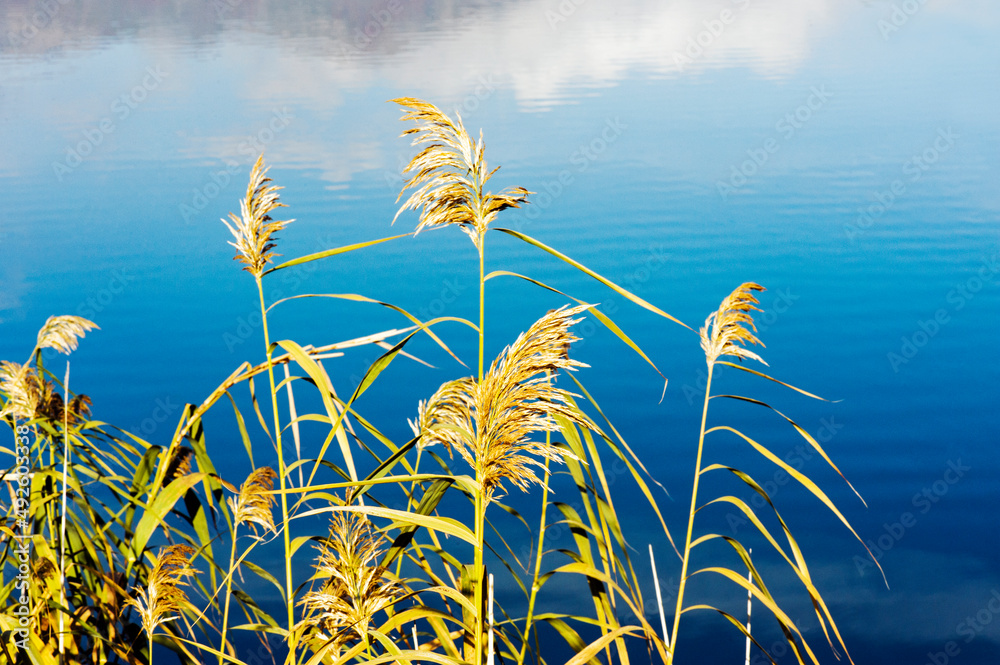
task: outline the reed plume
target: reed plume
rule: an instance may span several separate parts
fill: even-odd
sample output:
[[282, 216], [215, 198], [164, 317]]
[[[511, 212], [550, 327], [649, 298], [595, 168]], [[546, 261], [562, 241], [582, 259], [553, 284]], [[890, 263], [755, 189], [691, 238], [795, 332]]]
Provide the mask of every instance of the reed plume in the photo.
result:
[[78, 339], [84, 337], [87, 331], [100, 328], [96, 324], [82, 317], [69, 315], [50, 316], [38, 333], [36, 349], [53, 348], [62, 353], [68, 355], [78, 348]]
[[722, 301], [718, 310], [709, 315], [700, 331], [701, 345], [706, 354], [707, 363], [712, 366], [719, 357], [726, 355], [757, 360], [763, 364], [768, 365], [759, 355], [741, 345], [748, 344], [765, 346], [754, 334], [756, 330], [750, 311], [762, 311], [753, 305], [759, 304], [752, 292], [766, 290], [761, 286], [750, 281], [741, 285]]
[[168, 485], [175, 480], [185, 477], [191, 473], [192, 465], [192, 460], [195, 455], [193, 450], [187, 447], [181, 446], [174, 449], [170, 456], [164, 476], [164, 486]]
[[152, 640], [155, 629], [160, 625], [175, 619], [183, 604], [187, 603], [187, 596], [179, 587], [185, 578], [194, 576], [198, 572], [190, 565], [190, 558], [195, 550], [187, 545], [180, 544], [167, 547], [160, 552], [149, 575], [146, 588], [136, 588], [137, 598], [128, 598], [124, 605], [136, 607], [139, 612], [144, 630], [149, 641], [150, 651], [150, 658], [152, 658]]
[[277, 476], [276, 472], [270, 467], [261, 467], [254, 470], [241, 486], [237, 497], [229, 498], [227, 502], [233, 512], [236, 525], [248, 524], [256, 537], [258, 525], [265, 532], [277, 532], [271, 508], [276, 498], [270, 493], [273, 488], [273, 482]]
[[568, 330], [581, 319], [572, 318], [586, 310], [586, 306], [552, 310], [536, 322], [511, 345], [503, 350], [479, 383], [470, 377], [447, 383], [431, 398], [422, 436], [428, 441], [454, 447], [476, 472], [476, 477], [482, 484], [487, 504], [506, 479], [522, 490], [527, 490], [531, 484], [542, 484], [534, 469], [544, 466], [542, 460], [561, 462], [566, 452], [553, 444], [531, 439], [531, 434], [558, 430], [557, 417], [588, 427], [594, 426], [569, 405], [570, 394], [554, 386], [553, 374], [560, 369], [574, 370], [585, 365], [568, 357], [569, 344], [579, 339]]
[[296, 626], [300, 630], [311, 628], [318, 630], [323, 641], [330, 641], [338, 647], [353, 639], [367, 640], [368, 628], [375, 615], [392, 604], [401, 593], [400, 584], [388, 575], [385, 569], [373, 563], [381, 555], [384, 537], [376, 531], [367, 516], [355, 513], [337, 512], [332, 519], [329, 535], [319, 553], [316, 568], [317, 575], [325, 578], [319, 590], [309, 592], [300, 603], [307, 609], [307, 616]]
[[273, 253], [277, 238], [272, 236], [294, 220], [273, 220], [269, 214], [279, 207], [286, 207], [279, 199], [278, 191], [284, 188], [271, 185], [271, 179], [266, 176], [269, 167], [265, 167], [262, 153], [252, 168], [245, 198], [240, 202], [241, 212], [239, 217], [232, 213], [228, 214], [232, 224], [226, 220], [222, 220], [234, 237], [236, 242], [228, 242], [240, 252], [233, 259], [245, 264], [244, 269], [259, 279], [263, 273], [266, 266], [277, 254]]
[[499, 211], [526, 203], [530, 192], [522, 187], [509, 188], [497, 194], [483, 191], [497, 169], [489, 170], [484, 155], [485, 149], [481, 131], [478, 141], [472, 140], [457, 113], [454, 121], [434, 105], [419, 99], [406, 97], [391, 100], [407, 110], [401, 120], [415, 122], [416, 126], [403, 131], [402, 136], [415, 134], [412, 145], [426, 145], [404, 169], [403, 174], [412, 174], [401, 189], [397, 202], [408, 188], [414, 190], [396, 214], [396, 218], [405, 210], [421, 210], [416, 233], [428, 227], [457, 224], [479, 248], [483, 235]]
[[0, 364], [0, 391], [5, 395], [6, 399], [4, 406], [0, 413], [0, 418], [10, 415], [17, 419], [30, 419], [35, 417], [42, 402], [42, 384], [33, 367], [3, 360]]

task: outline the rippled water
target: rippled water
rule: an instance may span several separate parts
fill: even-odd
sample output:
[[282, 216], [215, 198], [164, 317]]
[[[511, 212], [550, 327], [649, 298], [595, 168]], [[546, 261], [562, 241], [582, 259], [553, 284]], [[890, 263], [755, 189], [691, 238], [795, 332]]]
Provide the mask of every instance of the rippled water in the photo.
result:
[[[694, 326], [743, 280], [764, 283], [762, 334], [773, 375], [842, 402], [820, 403], [726, 374], [716, 388], [767, 398], [820, 438], [869, 506], [815, 460], [802, 459], [877, 553], [892, 588], [858, 558], [864, 549], [813, 501], [789, 485], [774, 482], [775, 498], [798, 533], [857, 662], [926, 663], [953, 642], [948, 662], [993, 664], [1000, 655], [1000, 623], [988, 603], [1000, 583], [994, 503], [999, 490], [996, 333], [1000, 325], [1000, 51], [996, 46], [1000, 9], [986, 0], [865, 2], [823, 0], [478, 2], [200, 2], [138, 3], [55, 0], [49, 3], [7, 2], [0, 9], [0, 178], [8, 200], [0, 226], [0, 358], [21, 359], [48, 314], [77, 312], [101, 324], [73, 357], [73, 384], [93, 397], [98, 416], [162, 441], [186, 401], [199, 402], [239, 363], [262, 353], [252, 280], [235, 265], [220, 217], [237, 208], [251, 162], [262, 148], [295, 222], [280, 236], [285, 256], [389, 235], [402, 166], [412, 154], [390, 97], [417, 96], [461, 113], [469, 128], [482, 128], [499, 186], [522, 185], [536, 192], [530, 209], [502, 213], [500, 223], [540, 238]], [[661, 379], [612, 336], [589, 328], [577, 355], [592, 366], [579, 375], [675, 499], [665, 507], [678, 532], [686, 507], [698, 425], [703, 359], [695, 336], [630, 305], [536, 250], [497, 234], [488, 240], [488, 268], [525, 273], [608, 308], [671, 380], [661, 405]], [[427, 315], [475, 316], [475, 253], [465, 236], [448, 229], [339, 258], [272, 282], [269, 299], [297, 292], [362, 293]], [[392, 436], [405, 437], [418, 400], [466, 370], [423, 343], [414, 350], [438, 368], [398, 363], [361, 408]], [[280, 310], [273, 336], [320, 344], [405, 324], [400, 318], [366, 306], [310, 302]], [[489, 356], [560, 299], [519, 283], [496, 281], [488, 285]], [[727, 408], [716, 413], [794, 456], [795, 435], [761, 410]], [[690, 621], [691, 639], [711, 635], [711, 663], [743, 660], [739, 639], [715, 637], [719, 623]], [[236, 475], [249, 469], [222, 416], [213, 435], [220, 467]], [[338, 387], [348, 391], [375, 354], [361, 350], [329, 365]], [[473, 364], [476, 339], [460, 327], [444, 330], [459, 356]], [[643, 521], [627, 519], [638, 561], [649, 540], [668, 552]], [[735, 445], [720, 439], [709, 455], [732, 461]], [[812, 629], [823, 662], [835, 662]], [[404, 214], [395, 229], [412, 229], [414, 216]]]

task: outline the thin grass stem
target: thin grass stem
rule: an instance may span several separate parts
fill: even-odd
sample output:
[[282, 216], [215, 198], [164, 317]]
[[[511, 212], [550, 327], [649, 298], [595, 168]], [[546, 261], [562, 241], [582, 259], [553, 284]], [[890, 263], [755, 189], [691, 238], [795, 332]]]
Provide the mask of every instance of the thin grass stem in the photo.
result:
[[[521, 650], [519, 654], [517, 664], [523, 665], [530, 636], [534, 614], [534, 609], [539, 588], [538, 584], [544, 548], [544, 539], [546, 523], [547, 505], [550, 476], [550, 460], [546, 458], [544, 464], [541, 515], [539, 537], [528, 607]], [[550, 443], [551, 433], [546, 431], [546, 444]]]
[[683, 607], [684, 594], [690, 557], [694, 518], [697, 506], [697, 499], [704, 445], [705, 431], [714, 365], [709, 362], [697, 452], [696, 463], [685, 543], [682, 559], [682, 566], [678, 590], [677, 599], [668, 653], [667, 665], [672, 665], [675, 656], [679, 624]]
[[279, 486], [281, 490], [282, 529], [285, 558], [285, 582], [289, 652], [287, 662], [292, 663], [295, 657], [294, 608], [292, 577], [291, 546], [289, 528], [289, 517], [286, 490], [286, 479], [287, 473], [284, 458], [272, 354], [269, 336], [269, 330], [261, 280], [261, 276], [255, 276], [259, 297], [268, 369], [278, 467]]

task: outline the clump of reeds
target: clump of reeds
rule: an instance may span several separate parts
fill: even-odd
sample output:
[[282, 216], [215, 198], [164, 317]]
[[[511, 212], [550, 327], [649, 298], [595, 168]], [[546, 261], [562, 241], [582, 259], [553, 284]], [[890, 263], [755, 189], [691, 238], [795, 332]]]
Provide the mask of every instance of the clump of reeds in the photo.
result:
[[306, 608], [306, 616], [297, 627], [299, 631], [310, 629], [317, 631], [320, 638], [337, 648], [352, 640], [367, 641], [369, 627], [375, 615], [390, 606], [402, 592], [398, 582], [389, 576], [386, 570], [375, 563], [382, 551], [384, 536], [377, 531], [365, 515], [343, 511], [334, 514], [328, 536], [320, 550], [316, 566], [316, 575], [323, 579], [320, 588], [305, 595], [301, 603]]
[[148, 638], [150, 663], [152, 660], [153, 634], [158, 626], [175, 619], [187, 600], [185, 592], [179, 588], [186, 578], [194, 576], [197, 572], [191, 565], [190, 559], [195, 550], [187, 545], [180, 544], [167, 547], [159, 553], [149, 574], [146, 587], [136, 588], [137, 598], [127, 598], [125, 605], [137, 608], [141, 618], [143, 628]]

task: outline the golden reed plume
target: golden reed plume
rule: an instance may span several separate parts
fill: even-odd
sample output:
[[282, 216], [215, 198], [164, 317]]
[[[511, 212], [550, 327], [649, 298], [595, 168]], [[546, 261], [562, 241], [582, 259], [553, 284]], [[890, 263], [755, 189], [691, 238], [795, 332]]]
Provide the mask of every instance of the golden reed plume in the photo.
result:
[[140, 614], [144, 630], [151, 641], [154, 630], [160, 625], [175, 619], [183, 604], [187, 602], [186, 594], [178, 587], [186, 577], [194, 576], [197, 572], [190, 564], [190, 558], [195, 550], [191, 546], [181, 544], [167, 547], [160, 552], [149, 575], [147, 588], [136, 588], [137, 598], [127, 598], [125, 605], [136, 607]]
[[240, 252], [233, 259], [245, 264], [244, 269], [259, 278], [265, 270], [266, 265], [279, 255], [272, 252], [276, 245], [274, 234], [295, 220], [273, 220], [269, 214], [279, 207], [286, 207], [279, 199], [278, 191], [283, 188], [271, 185], [271, 179], [265, 175], [269, 169], [264, 166], [263, 155], [260, 155], [251, 170], [249, 183], [245, 198], [240, 202], [241, 212], [239, 218], [233, 213], [229, 214], [232, 225], [226, 219], [222, 220], [234, 237], [236, 242], [228, 242]]
[[763, 364], [768, 365], [759, 355], [742, 346], [747, 343], [764, 346], [750, 330], [757, 332], [750, 311], [762, 311], [753, 305], [759, 304], [752, 292], [766, 290], [761, 285], [749, 282], [741, 285], [722, 301], [718, 310], [709, 315], [700, 331], [701, 345], [706, 354], [707, 362], [711, 367], [720, 356], [726, 355], [757, 360]]
[[496, 195], [483, 190], [497, 169], [489, 170], [484, 155], [484, 144], [481, 131], [479, 141], [473, 141], [464, 127], [460, 115], [454, 122], [435, 106], [422, 100], [407, 97], [390, 100], [408, 110], [401, 119], [415, 122], [416, 126], [404, 131], [402, 135], [415, 134], [412, 145], [427, 145], [411, 161], [402, 172], [412, 174], [401, 190], [397, 202], [408, 188], [415, 190], [397, 212], [396, 218], [405, 210], [421, 209], [417, 232], [430, 227], [455, 224], [465, 231], [478, 247], [479, 240], [499, 211], [525, 203], [530, 192], [522, 187], [509, 188]]
[[78, 348], [78, 338], [84, 337], [87, 331], [99, 328], [95, 323], [79, 316], [63, 315], [49, 317], [38, 333], [36, 349], [53, 348], [62, 353], [67, 355]]
[[475, 471], [488, 502], [506, 479], [524, 491], [532, 484], [542, 484], [535, 471], [545, 458], [560, 463], [567, 452], [553, 444], [532, 440], [532, 434], [558, 430], [557, 417], [588, 427], [595, 427], [569, 404], [570, 393], [553, 386], [553, 376], [559, 369], [574, 370], [585, 365], [568, 357], [569, 344], [578, 340], [568, 329], [580, 320], [572, 318], [589, 308], [585, 305], [551, 311], [536, 322], [511, 345], [503, 350], [479, 383], [470, 377], [444, 384], [428, 402], [421, 414], [421, 435], [426, 446], [437, 443], [456, 449]]
[[273, 488], [273, 482], [277, 477], [276, 471], [269, 467], [261, 467], [254, 470], [240, 488], [237, 498], [228, 498], [228, 504], [234, 514], [235, 524], [249, 524], [256, 537], [258, 526], [262, 527], [265, 534], [269, 532], [276, 532], [272, 511], [272, 506], [276, 498], [270, 493]]
[[366, 639], [370, 623], [376, 614], [392, 604], [401, 592], [398, 582], [390, 577], [384, 569], [374, 563], [381, 553], [384, 536], [376, 531], [367, 517], [358, 513], [337, 512], [332, 519], [329, 535], [319, 553], [316, 568], [317, 576], [325, 578], [319, 590], [308, 592], [301, 602], [306, 608], [307, 616], [296, 626], [298, 630], [313, 628], [319, 630], [321, 639], [341, 645], [352, 639]]

